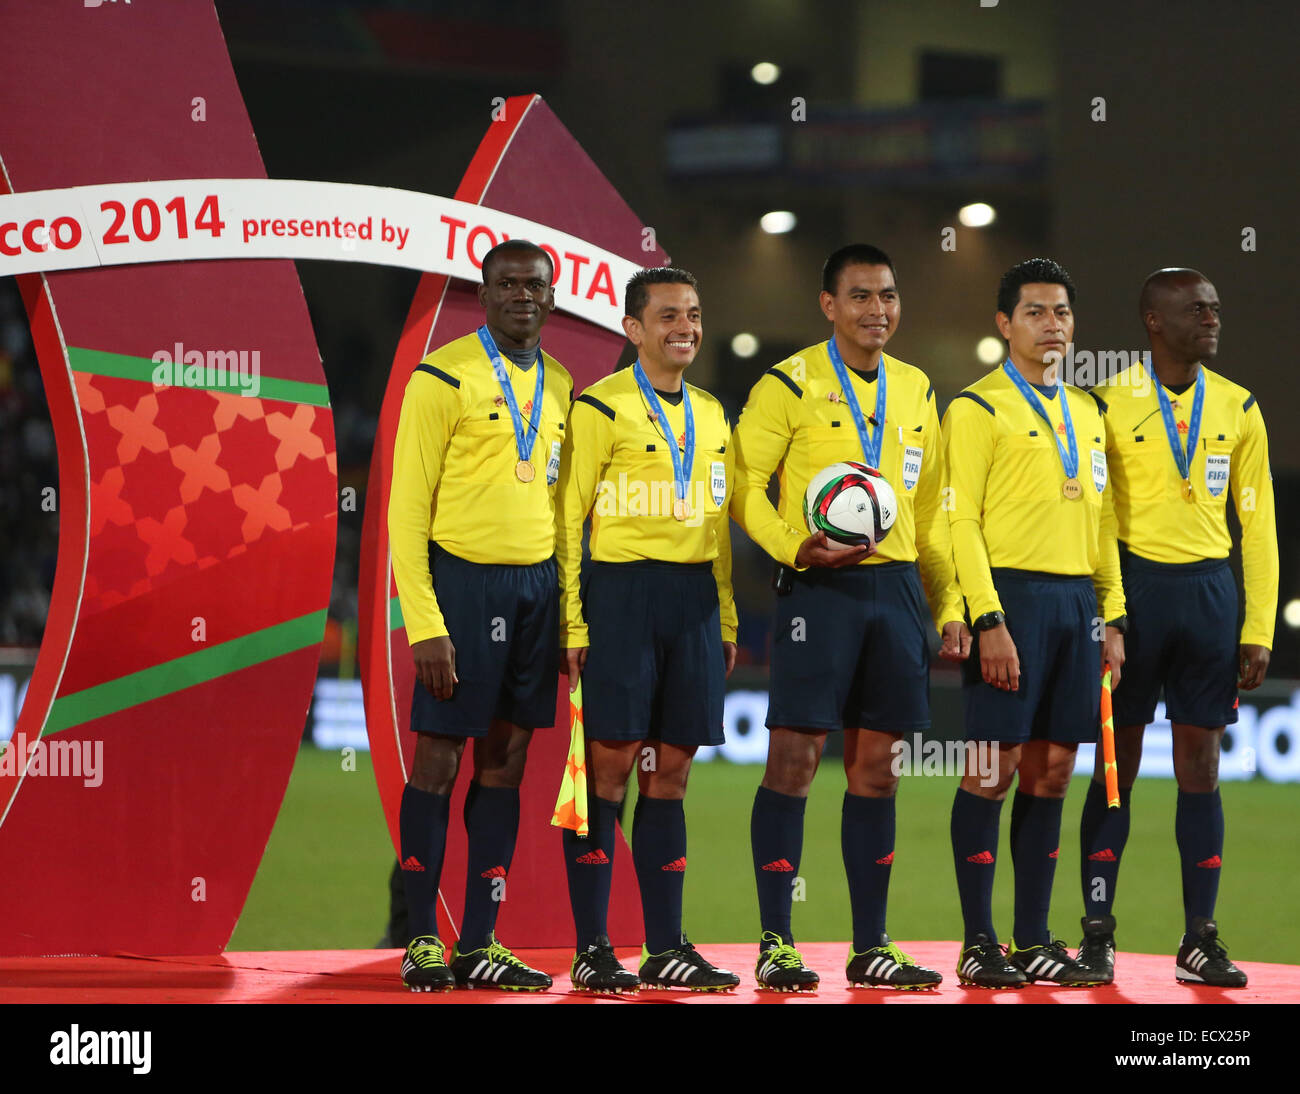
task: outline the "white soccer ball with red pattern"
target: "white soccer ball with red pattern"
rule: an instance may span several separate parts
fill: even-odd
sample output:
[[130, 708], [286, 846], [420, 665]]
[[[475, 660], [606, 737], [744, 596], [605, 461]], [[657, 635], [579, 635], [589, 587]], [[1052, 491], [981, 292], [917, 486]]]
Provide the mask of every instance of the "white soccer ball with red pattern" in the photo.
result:
[[804, 495], [804, 517], [811, 533], [824, 532], [832, 549], [845, 549], [862, 545], [879, 544], [893, 526], [897, 513], [896, 496], [888, 481], [878, 470], [863, 463], [846, 461], [830, 465], [813, 477]]

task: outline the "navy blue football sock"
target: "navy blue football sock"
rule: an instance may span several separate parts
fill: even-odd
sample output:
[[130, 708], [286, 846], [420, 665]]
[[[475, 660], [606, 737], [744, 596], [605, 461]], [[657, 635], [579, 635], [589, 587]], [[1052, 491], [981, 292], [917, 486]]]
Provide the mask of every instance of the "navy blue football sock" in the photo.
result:
[[760, 785], [756, 792], [751, 818], [751, 844], [757, 886], [761, 931], [775, 933], [788, 943], [792, 943], [791, 920], [794, 881], [798, 875], [801, 855], [806, 798], [782, 794]]
[[1120, 862], [1130, 830], [1130, 808], [1131, 788], [1120, 788], [1120, 808], [1109, 809], [1104, 786], [1092, 779], [1089, 783], [1082, 814], [1080, 832], [1082, 890], [1086, 916], [1093, 917], [1111, 914], [1113, 906]]
[[682, 933], [682, 897], [686, 864], [687, 838], [683, 804], [681, 800], [650, 798], [641, 794], [635, 807], [632, 840], [632, 854], [641, 894], [645, 934], [645, 945], [650, 954], [659, 954], [679, 946]]
[[472, 781], [465, 799], [463, 814], [467, 833], [467, 864], [464, 917], [459, 945], [460, 953], [485, 948], [491, 940], [501, 902], [506, 899], [506, 880], [515, 848], [520, 812], [518, 788], [484, 786]]
[[608, 935], [607, 920], [615, 852], [618, 843], [617, 824], [621, 803], [596, 797], [590, 799], [589, 836], [581, 839], [573, 829], [562, 829], [562, 838], [571, 907], [575, 925], [577, 951], [582, 951], [593, 945], [598, 937]]
[[842, 812], [841, 843], [851, 901], [853, 929], [853, 951], [860, 953], [880, 945], [886, 932], [886, 908], [895, 837], [895, 797], [874, 798], [855, 795], [845, 791]]
[[1185, 927], [1190, 938], [1192, 920], [1197, 917], [1213, 919], [1220, 874], [1224, 835], [1224, 820], [1220, 793], [1217, 788], [1210, 793], [1192, 793], [1178, 790], [1175, 824], [1176, 839], [1181, 859]]
[[1002, 802], [980, 797], [958, 787], [956, 793], [951, 816], [950, 832], [964, 926], [964, 946], [973, 946], [977, 935], [984, 935], [991, 941], [998, 941], [992, 921], [992, 896]]
[[408, 783], [404, 789], [399, 812], [399, 832], [401, 847], [401, 870], [408, 911], [408, 930], [411, 938], [437, 934], [436, 905], [450, 812], [450, 796], [436, 795], [418, 789]]
[[1011, 813], [1010, 843], [1015, 878], [1013, 941], [1021, 949], [1050, 942], [1048, 922], [1052, 886], [1058, 854], [1063, 799], [1035, 796], [1016, 790]]

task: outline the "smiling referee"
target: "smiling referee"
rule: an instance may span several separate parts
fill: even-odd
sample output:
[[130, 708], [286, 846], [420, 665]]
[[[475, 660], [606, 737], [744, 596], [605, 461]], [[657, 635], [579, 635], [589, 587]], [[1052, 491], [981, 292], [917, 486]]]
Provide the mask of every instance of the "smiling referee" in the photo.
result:
[[[735, 432], [737, 480], [734, 518], [782, 569], [789, 585], [779, 584], [773, 631], [766, 768], [751, 813], [751, 841], [760, 917], [760, 944], [755, 976], [764, 991], [813, 991], [819, 984], [818, 972], [804, 965], [792, 933], [793, 884], [800, 871], [806, 803], [828, 734], [843, 731], [846, 786], [842, 804], [841, 845], [851, 902], [853, 938], [844, 973], [851, 987], [934, 988], [943, 978], [906, 955], [886, 933], [887, 896], [895, 849], [896, 745], [904, 733], [929, 728], [929, 635], [937, 630], [943, 637], [942, 656], [956, 661], [968, 656], [970, 643], [954, 568], [948, 522], [942, 509], [943, 455], [933, 388], [923, 371], [882, 352], [901, 321], [901, 301], [892, 260], [876, 246], [854, 243], [831, 253], [823, 266], [819, 304], [832, 326], [829, 339], [769, 368], [755, 384]], [[878, 548], [830, 549], [824, 532], [809, 537], [801, 510], [808, 483], [824, 468], [849, 459], [878, 468], [893, 487], [898, 509], [893, 529]], [[766, 495], [774, 474], [781, 484], [778, 507]]]
[[[721, 744], [725, 679], [735, 664], [737, 619], [732, 593], [728, 510], [733, 468], [729, 426], [720, 402], [682, 379], [702, 341], [701, 307], [693, 275], [667, 266], [639, 271], [627, 284], [623, 326], [639, 360], [587, 388], [572, 405], [558, 501], [557, 554], [562, 588], [561, 633], [572, 689], [581, 673], [589, 775], [593, 784], [589, 839], [564, 829], [563, 843], [577, 942], [570, 978], [578, 991], [629, 992], [641, 986], [725, 992], [740, 984], [738, 975], [714, 966], [697, 951], [682, 931], [682, 896], [687, 860], [687, 831], [683, 804], [691, 762], [698, 746]], [[606, 926], [618, 815], [632, 769], [640, 781], [631, 841], [644, 918], [645, 942], [637, 976], [621, 967], [608, 940]], [[591, 517], [590, 575], [580, 584], [584, 523]]]
[[[388, 518], [393, 569], [417, 675], [410, 726], [418, 734], [414, 760], [400, 807], [401, 868], [413, 936], [401, 968], [404, 981], [412, 989], [445, 990], [455, 985], [536, 991], [551, 986], [551, 977], [520, 962], [493, 934], [504, 881], [511, 866], [519, 820], [519, 791], [532, 729], [554, 725], [558, 660], [558, 595], [552, 498], [573, 382], [564, 367], [540, 349], [540, 330], [554, 306], [552, 260], [536, 245], [517, 239], [495, 247], [484, 256], [478, 297], [487, 314], [483, 327], [432, 352], [416, 367], [405, 390], [397, 434]], [[450, 966], [437, 933], [436, 907], [452, 794], [467, 739], [474, 741], [474, 775], [463, 806], [468, 842], [465, 914]]]

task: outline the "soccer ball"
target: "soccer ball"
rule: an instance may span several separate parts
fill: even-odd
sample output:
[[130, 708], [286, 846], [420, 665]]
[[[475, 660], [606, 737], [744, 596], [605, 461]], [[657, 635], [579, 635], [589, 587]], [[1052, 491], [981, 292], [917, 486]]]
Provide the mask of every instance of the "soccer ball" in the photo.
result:
[[846, 461], [833, 464], [813, 477], [804, 495], [804, 515], [808, 528], [812, 533], [824, 532], [832, 549], [842, 549], [881, 542], [895, 523], [897, 508], [895, 493], [885, 477], [877, 470], [863, 463]]

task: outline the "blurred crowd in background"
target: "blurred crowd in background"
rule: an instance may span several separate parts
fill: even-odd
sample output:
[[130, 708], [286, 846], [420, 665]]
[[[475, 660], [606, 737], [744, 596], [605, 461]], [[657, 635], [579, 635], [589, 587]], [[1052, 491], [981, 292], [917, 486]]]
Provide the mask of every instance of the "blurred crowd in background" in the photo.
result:
[[25, 311], [15, 281], [0, 278], [0, 646], [38, 646], [43, 633], [56, 564], [58, 537], [57, 493], [58, 469], [55, 443]]

